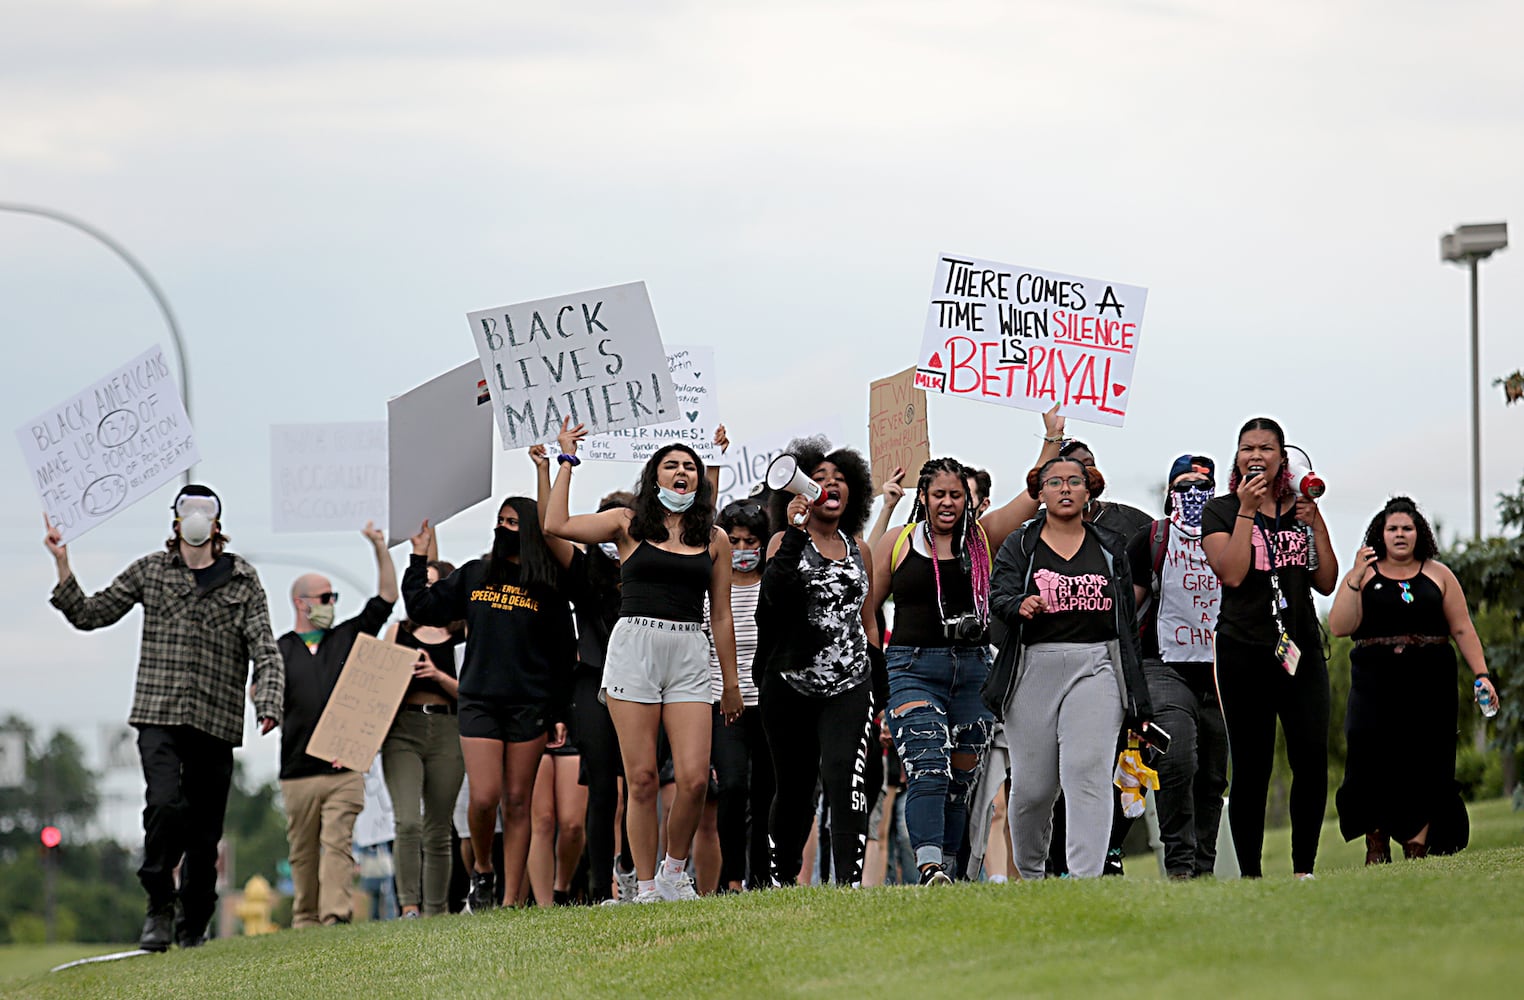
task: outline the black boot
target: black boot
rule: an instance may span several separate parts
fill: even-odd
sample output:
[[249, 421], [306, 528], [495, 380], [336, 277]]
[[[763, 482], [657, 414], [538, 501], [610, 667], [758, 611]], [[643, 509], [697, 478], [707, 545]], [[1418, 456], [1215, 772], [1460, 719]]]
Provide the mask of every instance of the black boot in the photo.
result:
[[174, 911], [172, 905], [156, 907], [150, 904], [140, 937], [139, 946], [142, 950], [152, 952], [162, 952], [167, 950], [172, 940], [174, 932]]

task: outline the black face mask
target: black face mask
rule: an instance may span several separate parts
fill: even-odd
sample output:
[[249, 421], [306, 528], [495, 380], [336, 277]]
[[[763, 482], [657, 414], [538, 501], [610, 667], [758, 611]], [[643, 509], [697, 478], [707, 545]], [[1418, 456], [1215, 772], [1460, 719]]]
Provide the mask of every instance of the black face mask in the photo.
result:
[[517, 557], [520, 553], [520, 534], [517, 530], [513, 530], [503, 526], [497, 526], [494, 533], [494, 554], [503, 557]]

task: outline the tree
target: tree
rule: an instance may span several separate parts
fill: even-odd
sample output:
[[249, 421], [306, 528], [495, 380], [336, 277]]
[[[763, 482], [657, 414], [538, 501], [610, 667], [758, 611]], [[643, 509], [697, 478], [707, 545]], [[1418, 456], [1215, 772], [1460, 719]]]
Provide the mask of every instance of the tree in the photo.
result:
[[62, 828], [67, 841], [80, 842], [99, 805], [94, 775], [85, 764], [83, 747], [69, 733], [57, 730], [43, 746], [30, 724], [18, 716], [9, 714], [0, 724], [0, 731], [21, 733], [26, 739], [26, 780], [21, 787], [0, 789], [0, 860], [9, 860], [36, 847], [38, 834], [43, 826], [51, 824]]

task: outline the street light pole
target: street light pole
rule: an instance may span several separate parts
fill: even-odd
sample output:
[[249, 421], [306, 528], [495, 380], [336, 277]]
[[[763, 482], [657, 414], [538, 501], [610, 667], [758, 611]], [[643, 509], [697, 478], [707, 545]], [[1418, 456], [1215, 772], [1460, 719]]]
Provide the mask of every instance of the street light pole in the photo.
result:
[[[48, 208], [18, 203], [0, 202], [0, 210], [43, 217], [69, 226], [90, 236], [111, 250], [132, 269], [153, 297], [169, 329], [181, 373], [180, 386], [183, 404], [188, 419], [191, 415], [191, 405], [189, 375], [184, 345], [177, 321], [165, 295], [144, 265], [135, 258], [126, 248], [102, 231], [78, 218]], [[184, 483], [189, 484], [192, 470], [188, 468], [182, 477]]]
[[1467, 264], [1469, 268], [1470, 302], [1470, 369], [1473, 539], [1480, 541], [1482, 534], [1479, 338], [1479, 262], [1507, 246], [1507, 223], [1496, 223], [1458, 226], [1454, 232], [1441, 236], [1441, 255], [1443, 261]]

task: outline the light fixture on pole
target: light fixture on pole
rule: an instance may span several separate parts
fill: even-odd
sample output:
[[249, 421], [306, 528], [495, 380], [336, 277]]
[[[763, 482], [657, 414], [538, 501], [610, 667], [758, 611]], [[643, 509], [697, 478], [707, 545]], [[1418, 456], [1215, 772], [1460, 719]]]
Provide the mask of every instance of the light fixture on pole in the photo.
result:
[[1506, 222], [1458, 226], [1454, 232], [1443, 235], [1441, 239], [1441, 256], [1444, 261], [1470, 265], [1470, 385], [1472, 417], [1472, 484], [1473, 538], [1479, 541], [1482, 534], [1479, 339], [1478, 270], [1480, 261], [1508, 246]]

